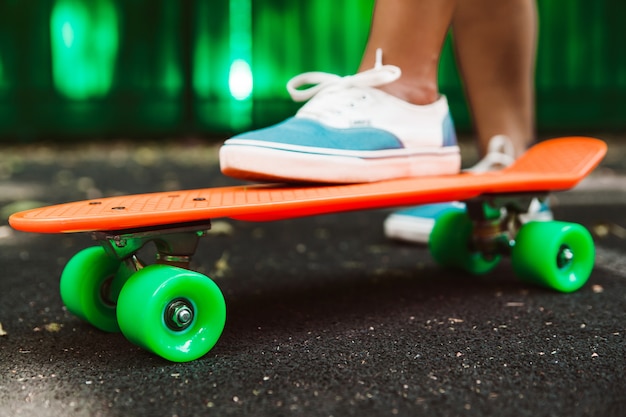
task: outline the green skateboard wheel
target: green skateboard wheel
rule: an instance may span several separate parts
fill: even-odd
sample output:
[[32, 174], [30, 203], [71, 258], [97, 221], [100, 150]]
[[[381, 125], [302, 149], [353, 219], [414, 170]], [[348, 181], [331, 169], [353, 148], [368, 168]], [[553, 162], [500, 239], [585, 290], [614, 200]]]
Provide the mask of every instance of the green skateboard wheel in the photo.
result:
[[217, 342], [224, 328], [226, 316], [226, 310], [224, 298], [217, 285], [209, 278], [199, 273], [167, 265], [151, 265], [135, 273], [123, 287], [118, 300], [117, 317], [122, 332], [128, 340], [170, 361], [183, 362], [194, 360], [206, 354]]
[[471, 250], [470, 245], [473, 226], [471, 220], [465, 212], [457, 211], [453, 211], [442, 214], [436, 221], [429, 238], [429, 249], [434, 260], [441, 266], [448, 267], [457, 268], [476, 275], [484, 274], [492, 270], [497, 265], [501, 258], [500, 254], [489, 258], [484, 257], [480, 252]]
[[512, 253], [512, 263], [514, 271], [523, 281], [563, 292], [573, 292], [582, 287], [587, 281], [593, 268], [595, 253], [593, 238], [586, 228], [578, 224], [562, 222], [531, 222], [523, 226], [518, 233]]
[[63, 270], [60, 282], [60, 289], [61, 297], [68, 310], [72, 313], [100, 329], [109, 332], [115, 332], [119, 331], [115, 309], [119, 290], [124, 281], [129, 274], [122, 268], [119, 260], [108, 256], [103, 248], [98, 246], [85, 249], [73, 256]]

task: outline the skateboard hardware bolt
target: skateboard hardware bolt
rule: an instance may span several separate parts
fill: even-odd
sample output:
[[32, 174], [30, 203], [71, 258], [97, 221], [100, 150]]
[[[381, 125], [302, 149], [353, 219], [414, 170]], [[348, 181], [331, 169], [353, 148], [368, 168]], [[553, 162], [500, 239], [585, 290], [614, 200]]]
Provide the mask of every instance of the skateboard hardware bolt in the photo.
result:
[[564, 245], [562, 245], [559, 250], [558, 254], [557, 255], [557, 265], [559, 268], [563, 268], [571, 264], [574, 258], [574, 254], [572, 250], [568, 246]]
[[127, 208], [123, 206], [119, 206], [117, 207], [113, 207], [112, 210], [124, 210]]
[[166, 263], [189, 263], [191, 259], [191, 256], [185, 255], [171, 255], [157, 254], [157, 260], [162, 261]]
[[115, 236], [113, 240], [117, 248], [123, 248], [125, 247], [127, 243], [126, 239], [122, 238], [119, 236]]
[[206, 198], [202, 197], [196, 197], [198, 198], [194, 198], [193, 201], [206, 201]]
[[172, 330], [176, 331], [180, 331], [184, 330], [191, 325], [194, 315], [193, 307], [188, 300], [182, 299], [177, 299], [173, 301], [166, 307], [164, 317], [166, 325]]
[[99, 201], [93, 201], [88, 203], [90, 204], [88, 205], [99, 205], [103, 204]]
[[126, 264], [131, 270], [138, 271], [144, 268], [144, 264], [140, 261], [136, 255], [133, 255], [125, 260]]

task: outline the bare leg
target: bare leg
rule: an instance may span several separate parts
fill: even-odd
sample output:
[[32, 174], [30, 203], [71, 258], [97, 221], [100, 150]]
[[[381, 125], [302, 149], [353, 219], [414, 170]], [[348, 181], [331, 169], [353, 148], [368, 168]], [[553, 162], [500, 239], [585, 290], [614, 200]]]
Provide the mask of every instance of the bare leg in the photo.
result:
[[505, 134], [512, 139], [517, 155], [522, 153], [534, 138], [534, 72], [537, 24], [534, 0], [420, 0], [377, 0], [370, 35], [360, 70], [370, 69], [375, 61], [376, 48], [383, 48], [385, 62], [399, 66], [404, 73], [397, 82], [383, 86], [382, 90], [414, 104], [427, 104], [436, 100], [439, 94], [437, 76], [440, 53], [448, 29], [452, 21], [457, 57], [479, 141], [479, 150], [484, 154], [490, 138], [498, 134]]
[[479, 140], [479, 146], [481, 153], [485, 152], [489, 139], [496, 134], [504, 134], [511, 137], [518, 157], [534, 139], [534, 79], [537, 21], [534, 0], [464, 0], [458, 2], [452, 21], [454, 41], [459, 65]]
[[384, 63], [399, 66], [402, 71], [402, 76], [397, 82], [380, 87], [385, 91], [414, 104], [428, 104], [436, 101], [439, 96], [437, 77], [439, 59], [442, 46], [451, 23], [457, 0], [377, 0], [369, 38], [361, 65], [360, 71], [372, 68], [375, 61], [375, 50], [382, 47]]

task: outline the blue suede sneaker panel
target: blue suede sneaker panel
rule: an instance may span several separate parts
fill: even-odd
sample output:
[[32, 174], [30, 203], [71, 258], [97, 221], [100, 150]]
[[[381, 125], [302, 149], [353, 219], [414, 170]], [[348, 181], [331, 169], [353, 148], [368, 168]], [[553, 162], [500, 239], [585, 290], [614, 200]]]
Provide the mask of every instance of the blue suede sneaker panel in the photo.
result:
[[443, 147], [452, 146], [457, 146], [458, 143], [453, 121], [450, 113], [444, 118], [443, 123]]
[[356, 127], [345, 129], [332, 128], [310, 119], [292, 117], [274, 126], [237, 135], [232, 138], [274, 143], [278, 145], [281, 144], [341, 150], [370, 151], [393, 149], [400, 149], [405, 148], [397, 137], [389, 132], [380, 129], [365, 127]]
[[464, 211], [465, 205], [461, 203], [436, 203], [434, 204], [428, 204], [419, 206], [415, 206], [399, 210], [394, 213], [395, 214], [417, 218], [428, 219], [437, 219], [440, 215], [449, 211]]

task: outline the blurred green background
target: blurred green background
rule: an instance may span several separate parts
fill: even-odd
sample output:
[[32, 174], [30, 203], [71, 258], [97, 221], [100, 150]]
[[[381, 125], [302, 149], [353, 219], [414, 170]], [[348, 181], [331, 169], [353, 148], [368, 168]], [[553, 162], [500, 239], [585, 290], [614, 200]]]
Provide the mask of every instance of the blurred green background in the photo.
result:
[[[82, 139], [97, 137], [165, 137], [192, 135], [216, 136], [276, 122], [292, 114], [298, 106], [290, 101], [284, 87], [289, 78], [301, 72], [317, 70], [349, 75], [357, 69], [367, 35], [374, 0], [0, 0], [0, 141], [28, 141], [41, 138]], [[537, 66], [537, 118], [539, 130], [560, 132], [615, 131], [626, 128], [626, 4], [623, 0], [575, 1], [571, 0], [539, 0], [540, 38]], [[447, 41], [440, 69], [441, 90], [448, 95], [458, 128], [465, 131], [471, 127], [451, 48]]]

